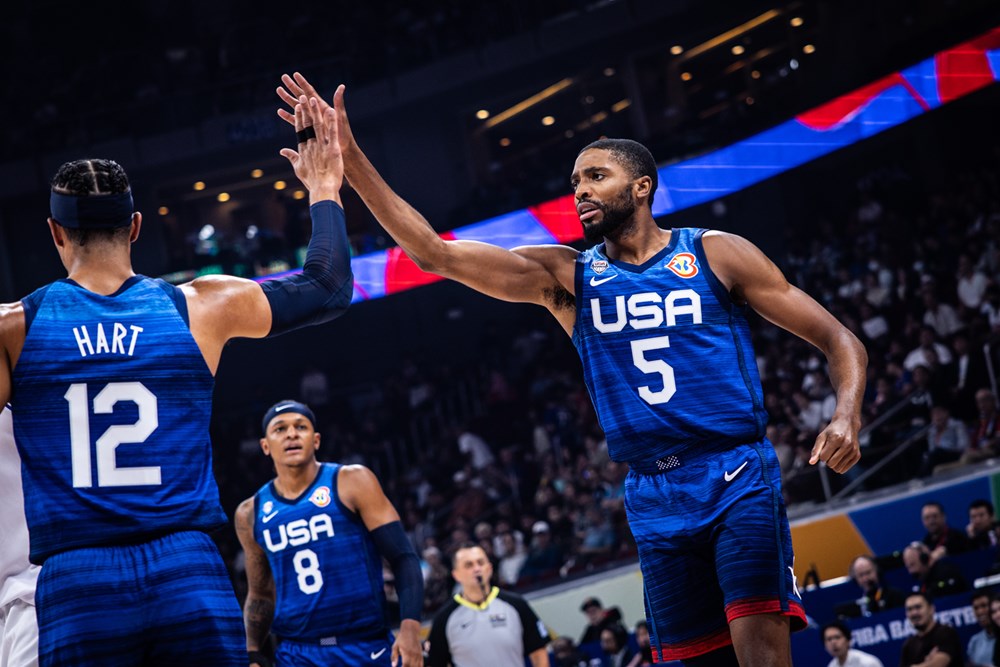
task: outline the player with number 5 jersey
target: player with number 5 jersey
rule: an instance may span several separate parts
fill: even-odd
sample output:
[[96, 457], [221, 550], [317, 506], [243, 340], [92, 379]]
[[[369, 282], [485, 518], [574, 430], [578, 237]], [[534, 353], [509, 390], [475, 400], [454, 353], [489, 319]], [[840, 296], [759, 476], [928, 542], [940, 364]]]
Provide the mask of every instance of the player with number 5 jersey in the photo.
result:
[[[654, 658], [701, 666], [791, 667], [789, 631], [806, 623], [793, 574], [791, 539], [781, 495], [780, 474], [772, 446], [766, 441], [763, 404], [744, 312], [750, 309], [818, 347], [826, 355], [838, 403], [830, 424], [818, 435], [811, 458], [843, 473], [859, 460], [860, 403], [865, 383], [866, 352], [858, 339], [810, 296], [790, 285], [775, 265], [747, 239], [716, 231], [659, 228], [651, 212], [659, 175], [648, 148], [628, 139], [602, 139], [585, 146], [578, 154], [569, 179], [573, 194], [554, 215], [561, 221], [575, 214], [592, 248], [583, 252], [564, 245], [525, 245], [511, 250], [478, 241], [441, 238], [419, 212], [394, 193], [366, 158], [349, 128], [342, 86], [333, 95], [348, 180], [378, 220], [420, 269], [450, 278], [499, 299], [543, 305], [573, 339], [583, 363], [585, 380], [608, 441], [609, 456], [630, 465], [625, 488], [625, 507], [639, 553]], [[319, 97], [304, 76], [283, 76], [279, 96], [287, 104], [303, 93]], [[278, 114], [291, 123], [293, 115], [283, 108]]]
[[213, 476], [209, 425], [214, 377], [225, 343], [236, 336], [258, 338], [337, 318], [348, 306], [353, 291], [344, 218], [338, 199], [343, 176], [334, 116], [304, 98], [295, 110], [300, 149], [283, 151], [310, 194], [313, 235], [302, 274], [264, 283], [226, 276], [202, 278], [178, 287], [133, 273], [130, 250], [139, 235], [143, 218], [134, 208], [130, 183], [121, 165], [106, 159], [78, 160], [61, 165], [51, 184], [49, 230], [68, 277], [47, 285], [16, 303], [0, 305], [0, 406], [9, 400], [20, 458], [32, 563], [43, 564], [36, 595], [40, 665], [121, 667], [155, 664], [222, 666], [246, 665], [245, 642], [238, 604], [221, 557], [207, 532], [226, 523]]
[[[279, 667], [353, 667], [359, 665], [419, 667], [423, 664], [419, 635], [423, 596], [423, 580], [419, 560], [403, 529], [397, 513], [372, 472], [364, 466], [321, 463], [315, 457], [321, 441], [311, 408], [295, 400], [284, 400], [273, 405], [263, 417], [261, 448], [272, 459], [277, 475], [236, 509], [236, 531], [245, 552], [248, 589], [244, 612], [250, 664], [265, 667], [271, 662], [264, 649], [269, 631], [278, 641], [275, 661]], [[391, 567], [400, 603], [401, 631], [395, 640], [390, 636], [381, 568], [383, 556]]]

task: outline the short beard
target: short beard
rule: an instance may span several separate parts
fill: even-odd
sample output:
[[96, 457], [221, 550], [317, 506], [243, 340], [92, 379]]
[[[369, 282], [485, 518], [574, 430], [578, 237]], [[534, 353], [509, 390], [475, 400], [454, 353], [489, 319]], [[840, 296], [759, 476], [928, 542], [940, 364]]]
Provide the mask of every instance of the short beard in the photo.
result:
[[590, 243], [595, 243], [607, 238], [616, 241], [630, 234], [634, 229], [636, 225], [635, 217], [636, 203], [630, 187], [626, 187], [613, 200], [606, 204], [595, 202], [591, 202], [602, 211], [602, 218], [600, 222], [583, 226], [584, 237]]

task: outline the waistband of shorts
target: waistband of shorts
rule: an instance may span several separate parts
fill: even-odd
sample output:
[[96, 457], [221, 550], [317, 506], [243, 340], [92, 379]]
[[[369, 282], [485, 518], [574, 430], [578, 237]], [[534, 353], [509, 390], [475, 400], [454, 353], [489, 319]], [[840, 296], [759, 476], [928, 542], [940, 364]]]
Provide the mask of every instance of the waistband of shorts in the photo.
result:
[[721, 455], [741, 447], [759, 445], [767, 442], [765, 438], [761, 440], [741, 443], [728, 443], [709, 448], [692, 448], [679, 454], [667, 454], [653, 460], [627, 461], [631, 471], [645, 475], [656, 475], [699, 462], [707, 458]]
[[684, 464], [682, 458], [676, 455], [669, 455], [652, 461], [641, 461], [628, 463], [630, 470], [642, 475], [653, 475], [660, 474], [680, 467]]
[[330, 646], [335, 646], [350, 643], [369, 641], [374, 641], [388, 638], [389, 632], [386, 628], [374, 631], [353, 633], [343, 633], [322, 637], [281, 637], [278, 639], [279, 643], [286, 642], [311, 645]]

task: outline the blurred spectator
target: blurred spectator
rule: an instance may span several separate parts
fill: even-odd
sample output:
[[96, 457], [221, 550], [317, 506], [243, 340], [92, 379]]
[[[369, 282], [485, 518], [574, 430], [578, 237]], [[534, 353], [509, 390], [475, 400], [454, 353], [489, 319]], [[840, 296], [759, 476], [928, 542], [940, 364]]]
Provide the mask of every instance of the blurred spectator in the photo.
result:
[[600, 641], [601, 632], [604, 628], [614, 626], [622, 626], [622, 615], [619, 607], [604, 608], [600, 600], [595, 597], [589, 597], [581, 604], [580, 611], [586, 615], [588, 623], [579, 641], [580, 645]]
[[605, 664], [609, 667], [627, 667], [634, 655], [628, 641], [628, 633], [622, 625], [603, 627], [600, 637], [601, 649], [605, 656]]
[[996, 398], [992, 391], [988, 389], [979, 389], [974, 396], [978, 412], [978, 418], [968, 450], [961, 460], [963, 464], [975, 463], [996, 456], [1000, 448], [1000, 420], [998, 416]]
[[557, 573], [563, 562], [563, 554], [556, 544], [552, 541], [550, 528], [546, 521], [536, 521], [532, 527], [533, 539], [521, 572], [521, 578], [537, 579]]
[[821, 630], [821, 638], [825, 648], [832, 658], [828, 667], [883, 667], [882, 662], [876, 657], [856, 649], [851, 649], [851, 629], [841, 621], [834, 621], [823, 626]]
[[930, 551], [932, 559], [936, 561], [944, 556], [958, 554], [970, 550], [971, 546], [969, 539], [965, 532], [948, 525], [943, 505], [935, 501], [929, 501], [923, 505], [921, 512], [921, 520], [927, 532], [921, 541], [927, 546]]
[[993, 658], [996, 641], [990, 616], [990, 607], [991, 595], [985, 591], [977, 591], [972, 595], [971, 604], [973, 612], [981, 630], [972, 636], [967, 645], [968, 667], [990, 667], [995, 664]]
[[995, 547], [998, 543], [997, 530], [994, 513], [994, 507], [992, 503], [984, 499], [976, 499], [969, 505], [969, 522], [966, 528], [966, 533], [973, 549], [983, 549]]
[[947, 347], [936, 340], [936, 333], [934, 327], [926, 326], [920, 330], [919, 339], [919, 345], [908, 353], [903, 362], [903, 367], [911, 372], [919, 366], [930, 367], [938, 363], [947, 364], [951, 362], [951, 354]]
[[919, 665], [928, 665], [927, 659], [932, 653], [947, 656], [947, 661], [938, 660], [940, 665], [963, 665], [964, 655], [958, 634], [954, 629], [937, 622], [934, 616], [934, 605], [929, 597], [922, 593], [915, 593], [907, 597], [905, 605], [906, 615], [916, 632], [904, 642], [901, 651], [900, 667], [915, 667]]
[[937, 466], [958, 461], [969, 445], [969, 435], [966, 426], [960, 421], [951, 417], [949, 409], [943, 405], [935, 405], [931, 410], [931, 423], [927, 435], [928, 449], [924, 456], [924, 460], [919, 473], [921, 477], [929, 476]]
[[871, 556], [861, 555], [854, 559], [849, 567], [849, 576], [858, 585], [862, 592], [862, 596], [856, 601], [838, 607], [838, 615], [851, 617], [858, 616], [865, 616], [888, 609], [902, 607], [905, 601], [905, 592], [882, 584], [880, 577], [880, 573], [877, 563]]
[[972, 260], [969, 255], [964, 253], [958, 257], [957, 284], [957, 292], [960, 306], [972, 312], [978, 311], [982, 306], [985, 296], [986, 290], [989, 285], [989, 280], [984, 273], [974, 267]]
[[645, 667], [654, 664], [650, 636], [646, 620], [639, 620], [635, 626], [635, 639], [639, 650], [628, 664], [627, 667]]
[[504, 555], [499, 559], [498, 574], [501, 585], [512, 586], [516, 584], [520, 576], [521, 570], [527, 558], [527, 552], [523, 545], [517, 542], [509, 530], [500, 535]]
[[931, 552], [926, 545], [920, 542], [913, 542], [903, 550], [903, 565], [914, 579], [913, 592], [936, 597], [962, 592], [968, 589], [968, 584], [957, 566], [945, 560], [932, 560]]
[[[930, 283], [922, 287], [922, 297], [925, 311], [923, 318], [923, 324], [933, 329], [940, 338], [946, 339], [964, 327], [955, 310], [950, 304], [939, 302], [935, 289]], [[941, 363], [946, 363], [943, 359]]]
[[474, 469], [481, 470], [493, 463], [495, 459], [493, 454], [489, 446], [484, 439], [470, 430], [466, 425], [459, 430], [457, 437], [458, 448], [461, 453], [466, 456]]
[[965, 333], [957, 333], [952, 340], [953, 361], [944, 368], [944, 374], [954, 415], [962, 421], [970, 421], [976, 418], [975, 391], [988, 383], [985, 356], [981, 349], [970, 349], [969, 338]]
[[553, 641], [551, 647], [555, 659], [551, 667], [589, 667], [590, 659], [588, 655], [580, 651], [574, 644], [572, 639], [565, 636], [561, 636]]

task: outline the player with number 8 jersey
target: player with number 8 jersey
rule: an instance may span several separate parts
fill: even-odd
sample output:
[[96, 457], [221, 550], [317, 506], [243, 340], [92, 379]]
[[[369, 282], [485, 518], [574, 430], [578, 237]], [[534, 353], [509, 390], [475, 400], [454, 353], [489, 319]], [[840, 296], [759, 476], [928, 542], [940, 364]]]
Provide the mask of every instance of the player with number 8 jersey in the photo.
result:
[[[275, 661], [279, 667], [353, 667], [363, 665], [422, 667], [419, 633], [423, 598], [423, 578], [418, 558], [403, 529], [397, 513], [372, 472], [364, 466], [321, 463], [315, 457], [321, 443], [311, 408], [295, 400], [284, 400], [273, 405], [263, 417], [261, 448], [274, 464], [276, 476], [237, 508], [234, 524], [245, 555], [248, 589], [244, 613], [250, 664], [265, 667], [271, 662], [264, 650], [269, 631], [278, 639]], [[393, 572], [400, 605], [400, 633], [393, 640], [386, 613], [382, 563], [383, 556]]]

